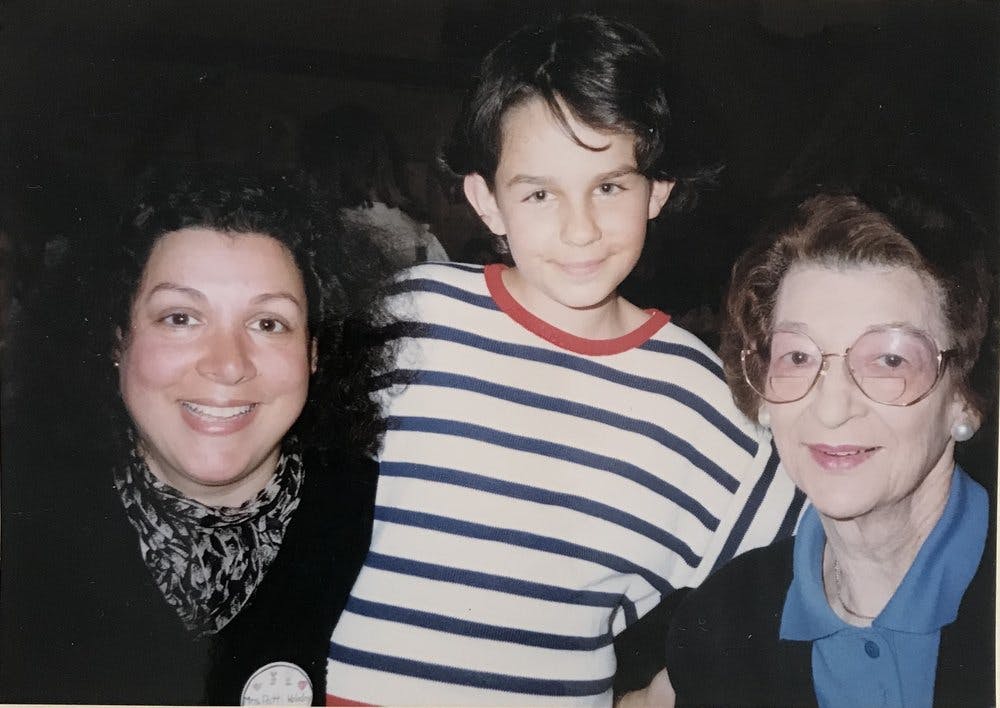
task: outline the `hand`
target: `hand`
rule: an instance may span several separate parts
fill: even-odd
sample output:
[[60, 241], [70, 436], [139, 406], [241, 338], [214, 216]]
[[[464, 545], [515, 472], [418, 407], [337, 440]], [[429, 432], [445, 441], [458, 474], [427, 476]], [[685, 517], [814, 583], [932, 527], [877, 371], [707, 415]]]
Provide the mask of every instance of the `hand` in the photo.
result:
[[615, 708], [674, 708], [676, 696], [665, 667], [655, 676], [646, 688], [624, 694], [615, 704]]

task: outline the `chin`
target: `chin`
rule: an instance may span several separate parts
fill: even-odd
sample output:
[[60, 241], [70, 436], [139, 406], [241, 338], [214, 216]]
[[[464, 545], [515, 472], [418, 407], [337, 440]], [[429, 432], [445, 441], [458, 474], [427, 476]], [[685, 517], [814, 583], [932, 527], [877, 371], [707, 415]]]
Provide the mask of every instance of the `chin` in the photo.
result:
[[808, 499], [819, 513], [828, 518], [838, 520], [847, 520], [863, 516], [871, 511], [874, 507], [873, 501], [869, 500], [866, 491], [858, 489], [856, 484], [851, 488], [846, 488], [838, 490], [810, 490], [806, 492]]
[[244, 457], [238, 458], [232, 455], [219, 455], [212, 459], [203, 455], [197, 460], [192, 460], [190, 464], [185, 466], [183, 470], [184, 476], [193, 483], [208, 488], [223, 488], [236, 484], [252, 474], [256, 466], [252, 464], [252, 461]]

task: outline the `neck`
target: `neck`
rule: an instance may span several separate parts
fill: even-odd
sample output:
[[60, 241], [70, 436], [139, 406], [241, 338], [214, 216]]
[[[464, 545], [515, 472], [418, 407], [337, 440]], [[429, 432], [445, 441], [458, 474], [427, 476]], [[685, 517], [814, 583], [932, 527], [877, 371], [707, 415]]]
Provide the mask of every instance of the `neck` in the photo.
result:
[[517, 303], [532, 314], [550, 325], [575, 336], [587, 339], [613, 339], [624, 336], [641, 326], [649, 317], [648, 313], [624, 299], [615, 290], [600, 302], [587, 307], [576, 308], [547, 299], [532, 297], [530, 291], [525, 288], [517, 267], [505, 269], [501, 275], [504, 286]]
[[[947, 501], [954, 461], [946, 455], [913, 492], [896, 501], [855, 518], [843, 520], [833, 519], [820, 514], [827, 540], [823, 563], [824, 584], [830, 605], [839, 616], [851, 625], [865, 626], [885, 608], [899, 586], [924, 542], [940, 518]], [[839, 567], [839, 585], [835, 572], [834, 563]]]
[[143, 452], [143, 456], [152, 474], [158, 479], [189, 498], [211, 507], [238, 507], [253, 498], [266, 487], [275, 474], [280, 456], [280, 448], [276, 447], [266, 457], [246, 474], [222, 484], [206, 484], [172, 472], [169, 467], [160, 464], [154, 457]]

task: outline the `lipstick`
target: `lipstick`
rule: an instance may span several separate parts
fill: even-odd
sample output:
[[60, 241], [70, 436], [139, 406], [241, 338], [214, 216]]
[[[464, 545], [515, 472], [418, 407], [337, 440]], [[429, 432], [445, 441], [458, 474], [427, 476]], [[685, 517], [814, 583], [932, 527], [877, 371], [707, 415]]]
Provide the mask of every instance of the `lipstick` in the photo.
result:
[[854, 469], [870, 459], [881, 448], [852, 445], [841, 445], [807, 444], [808, 448], [812, 457], [820, 467], [833, 471]]
[[214, 401], [180, 400], [181, 417], [193, 431], [208, 435], [227, 435], [240, 431], [246, 427], [253, 421], [258, 407], [257, 403], [243, 401]]

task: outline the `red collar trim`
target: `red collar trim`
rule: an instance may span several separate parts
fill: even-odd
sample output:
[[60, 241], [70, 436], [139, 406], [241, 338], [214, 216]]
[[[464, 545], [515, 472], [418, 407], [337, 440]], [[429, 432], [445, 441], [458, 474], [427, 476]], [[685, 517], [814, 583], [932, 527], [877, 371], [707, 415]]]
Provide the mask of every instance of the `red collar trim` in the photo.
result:
[[491, 296], [501, 310], [519, 324], [534, 334], [559, 347], [579, 354], [596, 356], [622, 353], [642, 345], [670, 321], [670, 316], [658, 310], [652, 309], [645, 310], [651, 316], [636, 329], [619, 337], [610, 339], [590, 339], [577, 336], [557, 328], [532, 314], [516, 301], [504, 285], [501, 274], [508, 267], [503, 264], [495, 263], [486, 266], [484, 270], [486, 284]]

